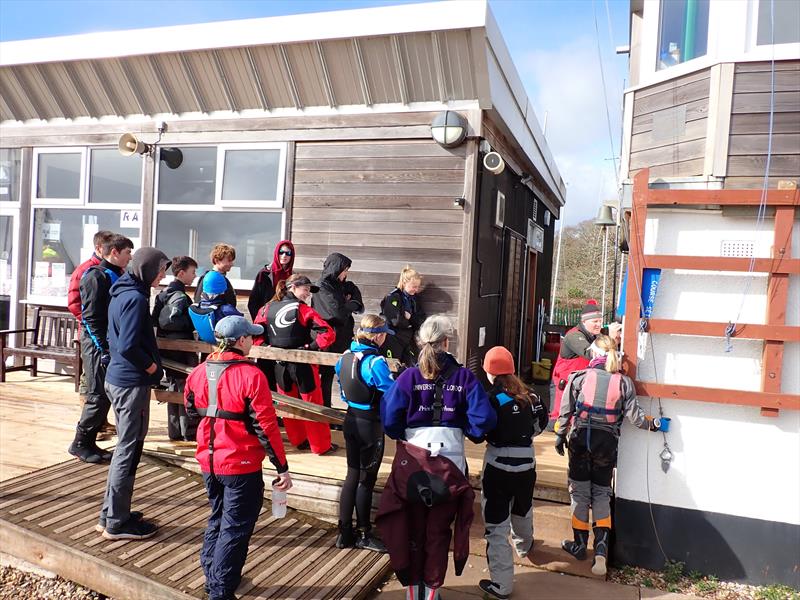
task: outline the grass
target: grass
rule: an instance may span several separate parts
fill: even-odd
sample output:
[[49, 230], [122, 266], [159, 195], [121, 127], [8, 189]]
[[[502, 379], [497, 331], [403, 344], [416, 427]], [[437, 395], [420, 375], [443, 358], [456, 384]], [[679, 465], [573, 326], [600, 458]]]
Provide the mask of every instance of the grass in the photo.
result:
[[800, 600], [800, 592], [784, 585], [771, 585], [758, 588], [756, 595], [756, 600]]

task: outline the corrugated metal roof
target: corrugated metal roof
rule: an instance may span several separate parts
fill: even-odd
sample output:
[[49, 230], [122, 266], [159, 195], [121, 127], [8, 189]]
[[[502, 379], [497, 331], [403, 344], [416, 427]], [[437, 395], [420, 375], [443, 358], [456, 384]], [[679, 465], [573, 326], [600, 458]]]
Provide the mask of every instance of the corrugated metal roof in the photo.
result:
[[[107, 117], [174, 117], [230, 111], [326, 108], [334, 111], [341, 107], [459, 102], [477, 100], [482, 108], [494, 108], [511, 129], [522, 151], [543, 175], [554, 193], [563, 202], [565, 189], [498, 29], [485, 3], [459, 2], [342, 12], [370, 18], [371, 26], [343, 18], [341, 12], [221, 23], [210, 41], [195, 41], [198, 31], [211, 31], [208, 24], [125, 33], [126, 39], [142, 39], [145, 32], [159, 51], [139, 55], [111, 54], [101, 43], [105, 33], [54, 39], [0, 43], [0, 120], [18, 122]], [[362, 34], [335, 39], [327, 29], [323, 35], [318, 23], [323, 19], [347, 23], [346, 31]], [[236, 22], [240, 25], [242, 41], [267, 38], [270, 42], [234, 46]], [[429, 23], [417, 23], [422, 13], [434, 16]], [[309, 40], [303, 23], [310, 23], [309, 30], [320, 34]], [[55, 59], [57, 47], [65, 48], [65, 60]], [[290, 31], [281, 31], [278, 22], [291, 24]], [[396, 19], [395, 27], [385, 22], [388, 15]], [[383, 35], [362, 35], [367, 30], [379, 31]], [[258, 25], [267, 26], [267, 33], [258, 34]], [[307, 39], [293, 42], [302, 31]], [[79, 41], [84, 44], [83, 52], [75, 49]], [[469, 26], [455, 29], [453, 23]]]

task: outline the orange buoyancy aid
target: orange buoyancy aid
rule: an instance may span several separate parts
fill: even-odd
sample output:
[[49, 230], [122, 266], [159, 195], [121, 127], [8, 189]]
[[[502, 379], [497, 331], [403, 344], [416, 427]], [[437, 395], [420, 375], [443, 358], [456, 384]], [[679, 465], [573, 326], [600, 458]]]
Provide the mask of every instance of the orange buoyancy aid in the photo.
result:
[[583, 376], [581, 390], [576, 401], [575, 414], [577, 421], [613, 424], [619, 423], [623, 414], [621, 385], [622, 375], [618, 373], [610, 373], [597, 369], [588, 369]]

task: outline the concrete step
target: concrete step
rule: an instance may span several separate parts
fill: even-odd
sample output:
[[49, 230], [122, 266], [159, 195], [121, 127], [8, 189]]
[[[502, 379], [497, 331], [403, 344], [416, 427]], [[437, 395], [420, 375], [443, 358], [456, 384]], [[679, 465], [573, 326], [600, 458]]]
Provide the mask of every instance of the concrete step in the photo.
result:
[[[569, 505], [536, 500], [534, 500], [534, 547], [527, 557], [519, 558], [514, 554], [516, 565], [534, 567], [550, 571], [602, 580], [606, 578], [594, 575], [591, 571], [593, 553], [590, 547], [587, 553], [587, 560], [577, 561], [560, 548], [563, 539], [572, 539], [571, 514]], [[486, 544], [484, 538], [484, 525], [481, 514], [480, 502], [475, 503], [475, 516], [470, 533], [471, 540], [470, 549], [471, 554], [486, 557]]]

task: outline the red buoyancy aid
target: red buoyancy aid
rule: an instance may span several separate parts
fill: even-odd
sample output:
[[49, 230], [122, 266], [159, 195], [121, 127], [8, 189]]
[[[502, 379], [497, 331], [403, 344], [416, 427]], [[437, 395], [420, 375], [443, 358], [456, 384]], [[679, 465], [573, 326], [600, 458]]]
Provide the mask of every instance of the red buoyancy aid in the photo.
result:
[[[589, 369], [585, 372], [581, 391], [576, 401], [575, 412], [576, 419], [583, 421], [603, 421], [609, 424], [614, 424], [621, 420], [623, 410], [621, 404], [621, 383], [622, 375], [618, 373], [608, 374], [597, 369]], [[601, 373], [608, 376], [600, 377]]]
[[[560, 381], [566, 382], [570, 375], [574, 372], [585, 369], [589, 366], [590, 360], [583, 356], [576, 356], [572, 358], [564, 358], [560, 351], [553, 369], [552, 380], [555, 386], [555, 396], [550, 415], [553, 419], [558, 418], [564, 389], [564, 386], [559, 385]], [[574, 327], [567, 332], [566, 336], [573, 332], [578, 331], [578, 327]]]

